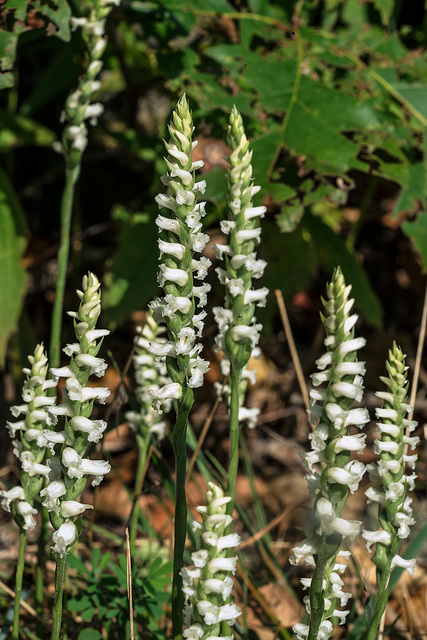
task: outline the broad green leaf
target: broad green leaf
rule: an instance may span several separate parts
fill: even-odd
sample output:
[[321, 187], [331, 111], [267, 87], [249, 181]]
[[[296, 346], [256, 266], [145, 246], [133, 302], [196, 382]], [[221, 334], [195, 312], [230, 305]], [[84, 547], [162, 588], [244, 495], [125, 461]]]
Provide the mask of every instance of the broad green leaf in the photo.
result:
[[67, 42], [70, 40], [70, 26], [71, 10], [67, 0], [52, 0], [48, 4], [42, 0], [7, 0], [2, 10], [4, 13], [9, 12], [18, 24], [19, 32], [34, 28], [25, 22], [28, 12], [37, 12], [37, 16], [41, 18], [48, 18], [45, 22], [48, 35], [54, 35]]
[[317, 117], [330, 124], [335, 126], [337, 130], [342, 131], [348, 130], [374, 128], [380, 124], [384, 118], [380, 111], [376, 108], [374, 100], [366, 100], [362, 102], [342, 92], [330, 88], [306, 76], [302, 76], [297, 101], [308, 109], [313, 116]]
[[217, 203], [222, 203], [226, 201], [228, 190], [228, 183], [226, 175], [219, 167], [216, 167], [207, 174], [203, 176], [207, 184], [204, 196], [207, 201]]
[[281, 210], [278, 214], [276, 220], [280, 230], [283, 232], [288, 233], [295, 230], [302, 217], [304, 210], [304, 205], [303, 205], [294, 189], [287, 185], [282, 183], [270, 183], [267, 187], [267, 192], [275, 204], [279, 205]]
[[423, 272], [427, 270], [427, 212], [421, 212], [414, 221], [407, 221], [402, 224], [403, 231], [410, 237], [414, 244], [420, 255], [423, 269]]
[[[410, 212], [417, 208], [420, 202], [425, 206], [425, 202], [427, 197], [427, 173], [425, 163], [417, 163], [415, 164], [409, 164], [401, 166], [394, 164], [396, 182], [398, 182], [402, 185], [402, 189], [394, 209], [393, 217], [397, 217], [399, 212], [408, 211]], [[389, 166], [388, 176], [392, 177]]]
[[104, 296], [104, 310], [107, 321], [114, 326], [120, 323], [134, 311], [143, 307], [153, 298], [157, 290], [156, 278], [158, 258], [157, 235], [157, 228], [154, 223], [154, 215], [152, 220], [147, 216], [145, 221], [129, 225], [121, 232], [118, 250], [114, 256], [109, 270], [105, 277]]
[[37, 9], [50, 19], [56, 28], [55, 36], [66, 42], [70, 41], [70, 26], [71, 10], [67, 0], [55, 0], [49, 4], [44, 2], [43, 0], [38, 0], [40, 1], [35, 3]]
[[71, 11], [67, 0], [53, 0], [48, 3], [43, 0], [6, 0], [2, 7], [2, 17], [4, 22], [8, 24], [8, 30], [0, 29], [0, 89], [13, 87], [14, 81], [13, 68], [15, 63], [17, 44], [19, 35], [34, 28], [26, 18], [30, 11], [32, 15], [37, 14], [37, 18], [44, 20], [47, 35], [54, 35], [67, 42], [70, 40], [70, 25]]
[[269, 123], [269, 132], [256, 138], [251, 141], [251, 149], [253, 152], [253, 169], [255, 184], [260, 185], [263, 192], [267, 189], [268, 177], [268, 173], [274, 159], [280, 143], [280, 129], [272, 119]]
[[24, 216], [14, 190], [7, 177], [0, 168], [0, 270], [2, 281], [0, 289], [0, 368], [4, 367], [7, 346], [10, 336], [16, 329], [19, 316], [21, 311], [23, 299], [26, 288], [26, 274], [21, 262], [25, 241], [23, 225]]
[[310, 233], [315, 244], [319, 262], [328, 272], [332, 272], [336, 266], [340, 266], [345, 277], [347, 284], [351, 284], [356, 304], [366, 320], [378, 328], [382, 328], [382, 309], [380, 301], [371, 286], [365, 271], [359, 264], [356, 258], [346, 247], [342, 239], [319, 218], [307, 212], [301, 222], [302, 227]]
[[195, 99], [203, 110], [210, 111], [218, 108], [218, 109], [230, 111], [234, 104], [240, 112], [247, 114], [251, 113], [250, 97], [243, 94], [235, 96], [228, 93], [220, 86], [215, 78], [207, 74], [199, 72], [192, 72], [190, 77], [191, 83], [187, 88], [187, 92], [191, 98]]
[[400, 83], [393, 84], [393, 88], [401, 97], [403, 101], [409, 104], [425, 119], [427, 119], [427, 86], [400, 82]]
[[102, 634], [98, 630], [90, 628], [86, 628], [79, 633], [78, 640], [101, 640], [102, 638]]
[[284, 141], [286, 146], [299, 156], [304, 156], [306, 166], [327, 174], [341, 174], [356, 168], [366, 171], [367, 166], [356, 158], [359, 148], [348, 139], [338, 133], [337, 128], [324, 119], [323, 114], [313, 113], [308, 106], [297, 103], [293, 108], [287, 124]]
[[76, 597], [72, 598], [67, 601], [67, 607], [69, 611], [80, 612], [92, 607], [92, 601], [90, 597], [83, 593]]
[[[281, 234], [277, 232], [277, 226], [271, 222], [267, 221], [263, 224], [262, 233], [262, 243], [260, 247], [264, 246], [268, 247], [268, 262], [263, 279], [263, 284], [271, 290], [280, 289], [286, 299], [292, 298], [297, 292], [306, 287], [317, 265], [317, 259], [313, 241], [309, 234], [303, 231], [301, 224], [294, 232]], [[261, 316], [262, 309], [256, 314]]]
[[12, 148], [31, 145], [40, 146], [50, 146], [56, 138], [54, 132], [35, 121], [17, 114], [11, 114], [4, 110], [0, 110], [0, 152], [5, 152]]
[[279, 228], [282, 232], [287, 233], [294, 231], [297, 227], [304, 213], [304, 205], [298, 201], [294, 201], [289, 204], [284, 206], [282, 211], [277, 217], [277, 223]]
[[31, 92], [25, 99], [21, 105], [19, 111], [22, 116], [31, 116], [54, 98], [60, 95], [64, 95], [69, 91], [74, 79], [76, 79], [81, 69], [76, 63], [75, 56], [72, 55], [71, 44], [51, 57], [49, 61], [34, 79]]
[[390, 19], [392, 15], [395, 3], [394, 0], [372, 0], [375, 7], [380, 14], [382, 23], [385, 27], [389, 27]]
[[79, 557], [78, 557], [72, 553], [67, 554], [67, 562], [70, 566], [71, 567], [77, 570], [82, 574], [86, 575], [87, 577], [91, 576], [91, 572], [89, 570]]
[[84, 622], [88, 622], [92, 620], [96, 611], [96, 608], [92, 606], [93, 607], [88, 608], [81, 612], [81, 617]]

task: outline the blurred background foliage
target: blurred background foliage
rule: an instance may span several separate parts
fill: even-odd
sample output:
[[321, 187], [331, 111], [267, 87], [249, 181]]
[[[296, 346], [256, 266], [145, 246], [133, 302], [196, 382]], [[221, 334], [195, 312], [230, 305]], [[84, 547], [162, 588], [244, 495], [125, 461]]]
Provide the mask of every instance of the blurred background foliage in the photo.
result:
[[[248, 136], [252, 141], [255, 182], [263, 187], [257, 198], [268, 206], [261, 250], [269, 265], [262, 285], [281, 289], [288, 300], [312, 286], [317, 276], [327, 279], [335, 265], [340, 264], [366, 322], [379, 329], [387, 324], [393, 302], [406, 306], [392, 314], [395, 325], [402, 318], [418, 327], [419, 317], [411, 300], [413, 283], [427, 264], [426, 172], [427, 118], [426, 12], [423, 0], [167, 0], [159, 1], [125, 0], [111, 12], [107, 26], [108, 46], [97, 99], [106, 107], [97, 127], [91, 127], [89, 145], [84, 155], [73, 220], [70, 290], [79, 284], [82, 271], [89, 268], [104, 277], [105, 320], [113, 327], [121, 326], [132, 312], [143, 307], [156, 293], [157, 256], [154, 195], [161, 189], [160, 176], [164, 170], [162, 141], [171, 110], [184, 90], [190, 97], [199, 145], [194, 159], [205, 159], [209, 232], [216, 240], [226, 205], [225, 133], [229, 110], [234, 103], [243, 115]], [[79, 1], [5, 0], [0, 19], [0, 367], [3, 363], [11, 334], [19, 335], [11, 344], [25, 355], [48, 329], [54, 285], [63, 171], [63, 158], [52, 150], [52, 143], [62, 135], [61, 112], [66, 96], [73, 88], [85, 62], [84, 44], [78, 31], [69, 30], [70, 15], [79, 15]], [[276, 309], [272, 300], [262, 319], [269, 327]]]

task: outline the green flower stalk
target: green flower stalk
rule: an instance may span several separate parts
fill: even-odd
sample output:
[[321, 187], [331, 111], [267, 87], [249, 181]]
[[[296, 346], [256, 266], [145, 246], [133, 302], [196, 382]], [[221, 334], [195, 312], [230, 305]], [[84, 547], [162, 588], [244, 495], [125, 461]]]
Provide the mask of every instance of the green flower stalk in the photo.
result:
[[194, 400], [194, 389], [203, 385], [203, 377], [209, 367], [208, 363], [199, 356], [202, 346], [196, 339], [201, 334], [206, 313], [202, 311], [196, 313], [195, 299], [198, 298], [198, 308], [205, 306], [210, 285], [206, 284], [195, 286], [194, 279], [203, 280], [211, 263], [205, 256], [198, 259], [194, 256], [203, 250], [209, 237], [201, 231], [201, 219], [205, 214], [205, 202], [197, 203], [198, 194], [203, 193], [207, 184], [203, 181], [195, 183], [195, 170], [203, 165], [202, 161], [192, 163], [191, 152], [197, 143], [192, 141], [193, 123], [187, 100], [184, 95], [178, 102], [169, 125], [170, 142], [165, 142], [167, 153], [166, 162], [168, 170], [161, 180], [169, 189], [169, 194], [159, 194], [155, 199], [162, 212], [156, 219], [159, 230], [160, 263], [158, 277], [159, 283], [165, 294], [151, 304], [155, 321], [166, 325], [168, 340], [160, 343], [152, 341], [150, 351], [159, 358], [166, 358], [166, 366], [170, 381], [162, 387], [150, 389], [154, 407], [159, 410], [172, 399], [176, 400], [176, 421], [172, 435], [176, 469], [176, 489], [174, 563], [172, 606], [173, 638], [180, 638], [182, 634], [182, 617], [183, 601], [181, 572], [186, 534], [187, 511], [185, 489], [186, 461], [186, 437], [188, 417]]
[[302, 579], [303, 587], [309, 589], [309, 596], [304, 599], [310, 618], [309, 625], [298, 623], [293, 627], [298, 640], [328, 639], [332, 633], [334, 620], [339, 619], [342, 625], [348, 612], [337, 609], [338, 601], [343, 608], [351, 596], [342, 590], [343, 582], [339, 574], [345, 569], [345, 564], [337, 561], [337, 556], [348, 557], [349, 553], [340, 549], [343, 539], [353, 540], [359, 531], [361, 523], [354, 521], [348, 521], [340, 517], [349, 492], [356, 492], [365, 469], [361, 462], [351, 458], [352, 452], [361, 452], [365, 446], [365, 435], [352, 433], [354, 427], [360, 430], [369, 420], [368, 412], [362, 408], [351, 409], [354, 400], [361, 402], [363, 395], [363, 375], [365, 371], [365, 363], [357, 361], [357, 351], [365, 345], [365, 339], [354, 337], [354, 329], [358, 316], [350, 313], [354, 300], [349, 298], [351, 287], [346, 287], [341, 270], [337, 267], [327, 288], [328, 299], [324, 301], [325, 315], [321, 317], [326, 330], [325, 346], [327, 351], [316, 361], [319, 371], [311, 376], [315, 388], [326, 382], [326, 389], [311, 389], [310, 421], [317, 426], [311, 436], [311, 452], [304, 455], [304, 465], [307, 470], [306, 478], [313, 503], [312, 515], [306, 530], [307, 538], [293, 550], [294, 554], [290, 560], [294, 565], [304, 556], [307, 563], [315, 567], [313, 577], [309, 579]]
[[412, 499], [406, 495], [408, 490], [413, 490], [416, 474], [405, 475], [405, 464], [414, 469], [418, 455], [403, 455], [403, 448], [408, 445], [413, 449], [418, 445], [419, 438], [404, 435], [406, 430], [410, 432], [416, 428], [417, 422], [409, 421], [406, 417], [411, 408], [406, 402], [408, 389], [407, 374], [408, 368], [405, 364], [405, 357], [399, 347], [394, 343], [385, 366], [390, 377], [380, 377], [387, 390], [375, 394], [384, 401], [384, 407], [376, 409], [378, 434], [382, 437], [375, 440], [374, 451], [379, 457], [378, 463], [373, 463], [367, 466], [372, 481], [380, 488], [369, 488], [366, 494], [368, 501], [378, 504], [378, 512], [380, 528], [376, 531], [363, 531], [362, 536], [366, 539], [368, 551], [374, 543], [376, 548], [372, 559], [377, 568], [376, 573], [378, 592], [376, 597], [374, 609], [366, 640], [374, 640], [377, 636], [377, 630], [387, 604], [390, 573], [394, 566], [403, 567], [413, 574], [416, 559], [406, 560], [399, 556], [400, 540], [408, 537], [411, 525], [415, 523], [411, 507]]
[[228, 477], [228, 496], [231, 498], [227, 506], [228, 513], [232, 514], [238, 463], [238, 426], [240, 420], [248, 420], [250, 426], [255, 426], [258, 409], [246, 409], [241, 406], [247, 381], [254, 374], [247, 371], [246, 367], [251, 355], [255, 355], [259, 352], [257, 347], [262, 325], [258, 324], [254, 315], [256, 306], [265, 306], [268, 289], [263, 287], [256, 290], [252, 288], [253, 280], [262, 277], [266, 265], [265, 261], [257, 259], [255, 250], [261, 235], [260, 218], [265, 216], [266, 206], [253, 207], [252, 197], [261, 189], [253, 185], [251, 160], [252, 156], [240, 114], [234, 106], [229, 118], [228, 135], [228, 143], [230, 147], [228, 176], [229, 184], [229, 219], [221, 221], [221, 229], [224, 234], [229, 236], [229, 245], [214, 245], [218, 259], [224, 260], [224, 268], [218, 267], [217, 272], [220, 281], [225, 287], [225, 306], [212, 309], [219, 329], [216, 341], [219, 350], [223, 351], [224, 355], [221, 366], [223, 374], [230, 375], [230, 382], [226, 389], [230, 413], [230, 451]]
[[105, 0], [85, 1], [78, 3], [83, 15], [79, 17], [71, 17], [72, 29], [81, 28], [81, 32], [87, 46], [87, 66], [76, 87], [66, 99], [65, 108], [61, 115], [61, 121], [66, 123], [62, 137], [62, 142], [57, 141], [53, 145], [53, 149], [65, 157], [65, 184], [61, 204], [61, 236], [58, 257], [58, 272], [55, 301], [52, 314], [52, 328], [49, 354], [51, 366], [55, 367], [59, 366], [63, 305], [69, 251], [71, 220], [75, 186], [79, 177], [82, 157], [87, 145], [87, 120], [94, 126], [99, 116], [103, 113], [103, 104], [93, 101], [94, 94], [99, 91], [101, 84], [98, 78], [103, 65], [102, 58], [106, 45], [105, 32], [105, 21], [113, 5], [118, 5], [121, 0]]
[[[151, 312], [148, 312], [145, 323], [135, 338], [135, 353], [133, 361], [136, 383], [135, 396], [141, 411], [128, 411], [125, 415], [135, 433], [143, 438], [152, 433], [160, 440], [164, 439], [167, 431], [167, 422], [152, 405], [153, 399], [148, 389], [155, 392], [169, 382], [166, 367], [163, 359], [154, 356], [150, 349], [151, 343], [161, 344], [167, 342], [162, 336], [166, 327], [161, 327], [155, 322]], [[163, 409], [167, 412], [172, 408], [171, 403]]]
[[197, 536], [198, 548], [191, 556], [194, 568], [183, 568], [182, 573], [186, 603], [185, 612], [185, 622], [187, 626], [182, 635], [189, 640], [233, 640], [233, 634], [226, 636], [221, 634], [222, 623], [232, 626], [241, 612], [238, 606], [230, 602], [233, 585], [233, 578], [236, 568], [236, 557], [228, 557], [230, 551], [239, 545], [240, 537], [235, 533], [225, 535], [225, 530], [229, 528], [232, 522], [232, 517], [226, 513], [226, 505], [230, 502], [230, 498], [224, 494], [220, 487], [209, 482], [209, 489], [206, 494], [207, 504], [196, 509], [203, 516], [203, 523], [193, 521], [193, 528]]
[[92, 420], [91, 416], [95, 399], [104, 404], [110, 392], [107, 388], [86, 386], [90, 375], [103, 376], [107, 365], [98, 355], [104, 337], [109, 334], [108, 330], [96, 328], [101, 309], [100, 283], [94, 274], [90, 273], [83, 278], [82, 291], [76, 291], [81, 301], [77, 312], [68, 312], [74, 319], [74, 326], [77, 342], [66, 346], [63, 351], [71, 358], [68, 366], [50, 369], [54, 376], [66, 378], [62, 404], [50, 409], [49, 418], [50, 424], [57, 424], [59, 417], [63, 422], [63, 429], [56, 432], [57, 441], [61, 446], [60, 452], [54, 451], [54, 455], [48, 462], [50, 468], [49, 481], [39, 494], [44, 498], [43, 504], [47, 509], [54, 529], [52, 550], [57, 554], [55, 603], [53, 613], [53, 627], [52, 640], [58, 640], [61, 628], [63, 583], [65, 572], [67, 551], [76, 541], [81, 530], [80, 518], [75, 522], [74, 518], [93, 506], [76, 501], [86, 487], [88, 475], [93, 475], [92, 486], [98, 485], [111, 468], [107, 461], [84, 458], [89, 443], [99, 443], [107, 426], [104, 420]]
[[36, 528], [36, 521], [34, 517], [38, 512], [38, 507], [34, 505], [34, 501], [38, 501], [44, 478], [50, 473], [50, 468], [44, 464], [45, 448], [55, 443], [55, 434], [45, 429], [48, 416], [47, 409], [54, 404], [56, 398], [46, 395], [49, 389], [56, 386], [56, 380], [46, 380], [48, 369], [48, 360], [42, 344], [36, 346], [33, 356], [28, 357], [31, 366], [23, 370], [27, 377], [22, 392], [24, 404], [11, 407], [12, 415], [17, 418], [21, 416], [17, 423], [6, 422], [12, 440], [15, 454], [21, 462], [21, 484], [7, 491], [0, 491], [1, 503], [4, 509], [12, 514], [20, 530], [19, 553], [16, 577], [14, 619], [12, 633], [12, 640], [17, 640], [19, 633], [19, 614], [26, 544], [26, 531]]
[[[135, 478], [134, 501], [130, 524], [130, 549], [133, 554], [140, 509], [139, 497], [142, 489], [143, 477], [151, 435], [155, 434], [159, 441], [166, 437], [168, 423], [153, 407], [149, 389], [158, 390], [168, 382], [166, 367], [164, 363], [155, 362], [156, 358], [150, 351], [150, 342], [161, 343], [165, 327], [159, 327], [149, 311], [146, 317], [145, 323], [135, 338], [135, 353], [133, 360], [136, 383], [135, 395], [140, 411], [127, 411], [125, 416], [135, 433], [138, 449], [138, 465]], [[170, 410], [171, 406], [164, 409]]]

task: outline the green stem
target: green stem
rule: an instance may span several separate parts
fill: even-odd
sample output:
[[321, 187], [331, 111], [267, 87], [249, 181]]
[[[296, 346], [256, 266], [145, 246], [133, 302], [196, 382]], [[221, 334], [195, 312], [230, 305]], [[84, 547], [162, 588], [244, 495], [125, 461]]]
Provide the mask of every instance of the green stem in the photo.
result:
[[230, 438], [229, 458], [228, 479], [227, 496], [231, 498], [230, 502], [227, 505], [227, 514], [232, 515], [234, 507], [235, 488], [237, 477], [239, 458], [239, 417], [240, 396], [240, 385], [242, 370], [241, 368], [236, 368], [231, 365], [230, 382], [231, 387], [230, 400], [230, 422], [229, 426]]
[[340, 548], [342, 537], [337, 534], [327, 535], [322, 535], [315, 545], [319, 550], [315, 557], [316, 566], [313, 575], [310, 587], [310, 608], [311, 612], [310, 617], [309, 630], [307, 640], [317, 640], [320, 625], [322, 622], [325, 608], [324, 601], [324, 580], [328, 564], [333, 567], [335, 563], [335, 559]]
[[140, 434], [136, 434], [136, 438], [138, 449], [138, 464], [135, 479], [132, 514], [131, 513], [130, 528], [130, 552], [132, 556], [134, 553], [137, 527], [141, 510], [139, 498], [141, 496], [143, 480], [143, 475], [146, 463], [147, 453], [150, 441], [150, 433], [147, 433], [145, 437]]
[[19, 624], [20, 602], [23, 580], [25, 561], [26, 539], [26, 532], [24, 529], [20, 529], [19, 544], [19, 551], [16, 575], [15, 592], [14, 615], [11, 640], [18, 640], [19, 634]]
[[56, 292], [52, 315], [51, 338], [50, 343], [49, 358], [51, 367], [58, 367], [60, 363], [61, 333], [62, 328], [63, 306], [68, 261], [70, 244], [70, 231], [75, 187], [80, 171], [80, 161], [71, 167], [67, 167], [65, 171], [65, 184], [61, 202], [61, 208], [60, 221], [61, 225], [60, 232], [60, 247], [58, 253], [58, 270], [56, 288]]
[[57, 558], [55, 576], [55, 597], [54, 606], [52, 612], [52, 633], [51, 640], [59, 640], [61, 631], [62, 619], [63, 591], [66, 566], [66, 556], [58, 556]]
[[388, 585], [389, 579], [389, 572], [383, 572], [378, 584], [378, 590], [371, 622], [367, 633], [366, 640], [375, 640], [378, 636], [378, 627], [387, 604], [389, 593]]
[[192, 389], [184, 387], [182, 397], [179, 402], [177, 414], [177, 420], [173, 432], [172, 442], [175, 456], [176, 477], [175, 488], [175, 512], [174, 535], [174, 557], [172, 599], [172, 628], [174, 640], [181, 640], [182, 636], [184, 597], [182, 589], [182, 579], [181, 574], [186, 536], [187, 513], [186, 494], [185, 488], [187, 455], [186, 454], [186, 437], [188, 418], [194, 399], [194, 395]]
[[37, 621], [37, 633], [38, 637], [43, 637], [44, 628], [42, 623], [43, 615], [43, 592], [45, 571], [46, 559], [47, 530], [49, 519], [47, 510], [42, 506], [41, 511], [42, 516], [41, 521], [41, 525], [38, 540], [38, 549], [35, 588], [35, 597], [36, 611], [38, 616]]

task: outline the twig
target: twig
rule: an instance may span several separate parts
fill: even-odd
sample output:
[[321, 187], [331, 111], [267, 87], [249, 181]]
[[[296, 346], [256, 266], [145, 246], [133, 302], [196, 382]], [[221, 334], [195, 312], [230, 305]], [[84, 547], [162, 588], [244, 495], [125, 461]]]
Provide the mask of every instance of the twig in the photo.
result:
[[[37, 618], [38, 618], [37, 613], [34, 608], [33, 608], [23, 600], [21, 598], [20, 603], [21, 607], [25, 609], [29, 614]], [[15, 598], [15, 591], [14, 591], [7, 586], [4, 582], [0, 580], [0, 587], [2, 590], [13, 598]]]
[[[416, 357], [412, 384], [409, 404], [414, 408], [416, 398], [419, 376], [420, 374], [421, 362], [424, 344], [426, 332], [427, 316], [427, 281], [426, 283], [426, 288], [423, 306], [422, 319], [421, 318], [420, 332], [418, 341]], [[408, 415], [408, 419], [412, 420], [414, 412], [412, 409]], [[407, 455], [408, 451], [408, 445], [405, 445], [404, 451], [404, 455]], [[406, 436], [410, 435], [409, 427], [406, 431]]]
[[288, 340], [290, 352], [295, 369], [298, 381], [306, 409], [308, 412], [309, 406], [309, 396], [300, 361], [296, 348], [285, 304], [281, 291], [277, 289], [275, 292], [280, 313], [287, 340]]

